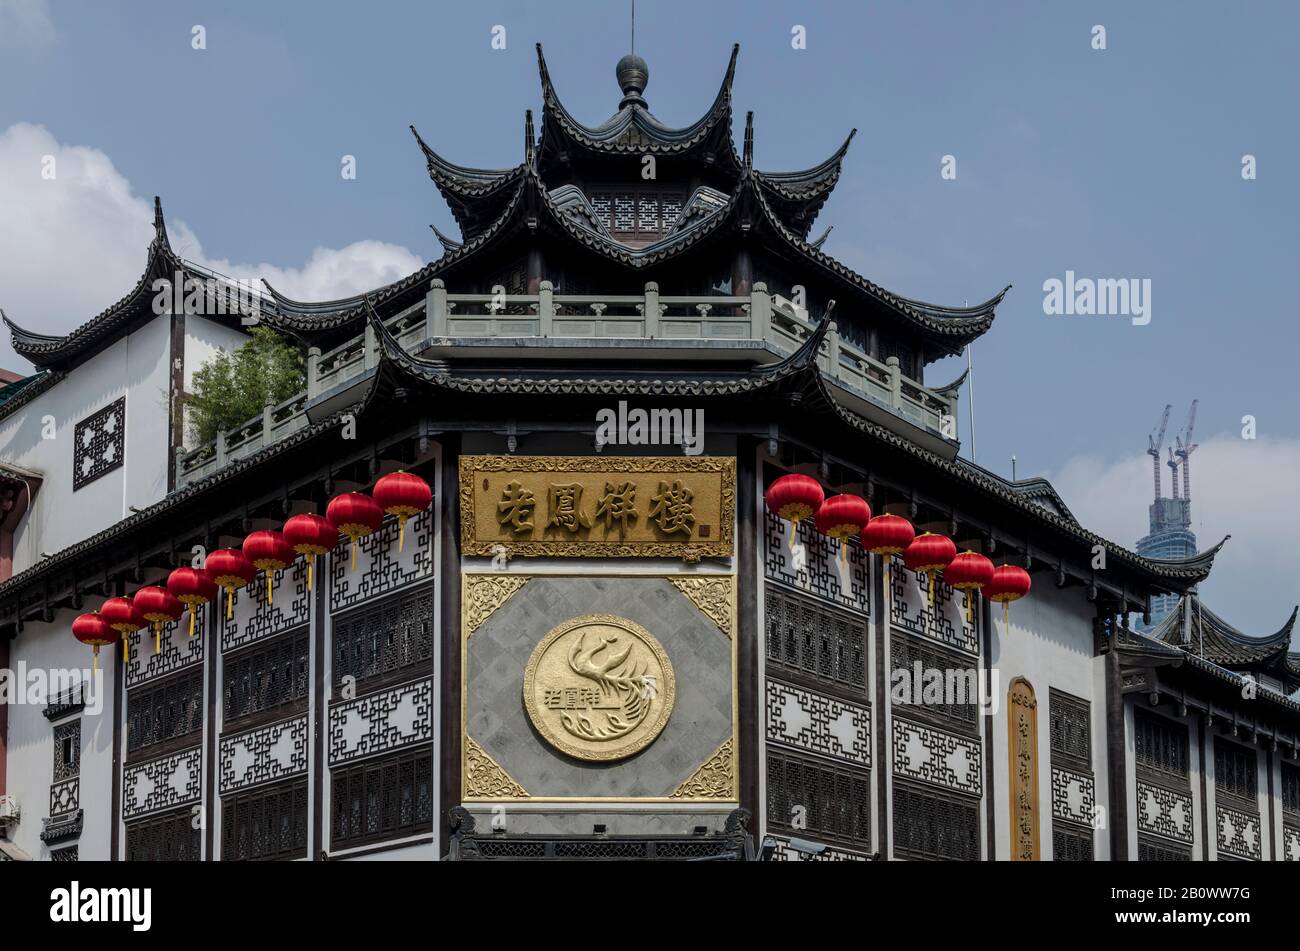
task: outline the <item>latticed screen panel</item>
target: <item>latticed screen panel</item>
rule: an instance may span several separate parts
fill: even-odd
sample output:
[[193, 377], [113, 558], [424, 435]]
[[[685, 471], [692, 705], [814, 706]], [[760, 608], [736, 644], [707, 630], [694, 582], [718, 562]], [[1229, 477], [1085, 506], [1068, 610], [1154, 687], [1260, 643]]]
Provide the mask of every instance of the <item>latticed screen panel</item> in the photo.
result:
[[669, 232], [682, 214], [684, 198], [680, 191], [665, 191], [661, 189], [643, 189], [618, 193], [596, 192], [591, 195], [591, 205], [597, 217], [612, 234], [619, 236], [658, 236]]
[[370, 606], [350, 612], [333, 620], [333, 685], [339, 686], [347, 675], [360, 681], [432, 661], [435, 608], [432, 586], [416, 591], [384, 599]]
[[125, 401], [123, 397], [76, 424], [74, 428], [73, 461], [73, 491], [78, 490], [99, 478], [121, 467], [124, 463]]
[[243, 651], [225, 659], [223, 671], [224, 700], [223, 717], [227, 723], [241, 718], [292, 705], [307, 698], [309, 686], [309, 639], [307, 630], [278, 637], [254, 649]]
[[1281, 778], [1282, 806], [1285, 812], [1300, 814], [1300, 766], [1283, 762], [1281, 766]]
[[1092, 760], [1090, 709], [1090, 702], [1051, 688], [1049, 696], [1050, 739], [1053, 759], [1069, 760], [1090, 769]]
[[819, 679], [851, 687], [864, 687], [866, 680], [866, 623], [850, 614], [825, 607], [813, 600], [768, 583], [764, 598], [767, 658], [769, 662], [811, 675]]
[[1138, 861], [1171, 862], [1192, 861], [1191, 849], [1187, 847], [1181, 847], [1171, 843], [1142, 835], [1138, 836]]
[[79, 719], [54, 728], [54, 738], [53, 782], [57, 782], [78, 777], [81, 746], [81, 727]]
[[1185, 726], [1139, 708], [1135, 711], [1135, 758], [1139, 766], [1186, 779], [1188, 775], [1189, 751], [1188, 733]]
[[1215, 758], [1215, 779], [1216, 791], [1229, 794], [1243, 800], [1244, 804], [1257, 808], [1257, 757], [1255, 752], [1216, 737], [1214, 752]]
[[[960, 684], [967, 697], [977, 702], [964, 704], [949, 704], [928, 700], [922, 703], [910, 703], [906, 705], [907, 715], [916, 715], [927, 718], [934, 717], [963, 728], [967, 732], [977, 732], [980, 712], [978, 670], [973, 678], [964, 676], [973, 669], [970, 661], [923, 643], [917, 638], [896, 631], [891, 634], [891, 663], [893, 671], [906, 670], [915, 689], [908, 699], [914, 701], [917, 690], [924, 701], [925, 674], [917, 685], [915, 676], [919, 662], [921, 672], [938, 671], [948, 675], [949, 670], [964, 677]], [[945, 679], [945, 687], [952, 681]]]
[[187, 806], [164, 814], [126, 824], [126, 861], [198, 861], [200, 857], [200, 831], [191, 808]]
[[1058, 861], [1094, 861], [1094, 842], [1091, 830], [1064, 828], [1054, 823], [1053, 828], [1053, 860]]
[[171, 678], [156, 686], [132, 691], [128, 698], [128, 726], [127, 747], [129, 753], [166, 741], [186, 736], [200, 731], [202, 724], [203, 688], [201, 670]]
[[942, 795], [909, 783], [896, 782], [893, 791], [893, 819], [894, 851], [899, 857], [934, 860], [978, 860], [980, 856], [978, 799]]
[[796, 835], [812, 835], [849, 843], [860, 848], [869, 847], [871, 839], [870, 772], [840, 767], [785, 752], [769, 750], [767, 757], [767, 816], [769, 826], [788, 830]]
[[286, 784], [279, 784], [236, 796], [225, 797], [222, 801], [222, 848], [221, 857], [223, 861], [286, 859], [303, 857], [307, 854], [308, 788], [306, 777]]
[[51, 850], [49, 859], [53, 862], [75, 862], [79, 861], [79, 847], [75, 845], [69, 847]]
[[432, 779], [431, 754], [428, 750], [412, 751], [332, 771], [332, 792], [331, 847], [336, 849], [378, 842], [432, 831]]

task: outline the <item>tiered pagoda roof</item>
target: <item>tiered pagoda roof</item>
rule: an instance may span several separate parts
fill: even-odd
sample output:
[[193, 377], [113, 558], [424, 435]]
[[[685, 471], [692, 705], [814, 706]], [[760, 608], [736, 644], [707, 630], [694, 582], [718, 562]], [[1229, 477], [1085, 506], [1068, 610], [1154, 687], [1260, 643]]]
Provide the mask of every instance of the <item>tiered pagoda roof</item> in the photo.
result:
[[1203, 604], [1198, 596], [1189, 593], [1180, 599], [1177, 606], [1148, 635], [1165, 643], [1179, 645], [1185, 650], [1228, 670], [1270, 676], [1280, 681], [1288, 694], [1300, 689], [1300, 653], [1290, 651], [1292, 634], [1300, 608], [1296, 608], [1282, 627], [1271, 634], [1260, 636], [1247, 635], [1227, 622]]

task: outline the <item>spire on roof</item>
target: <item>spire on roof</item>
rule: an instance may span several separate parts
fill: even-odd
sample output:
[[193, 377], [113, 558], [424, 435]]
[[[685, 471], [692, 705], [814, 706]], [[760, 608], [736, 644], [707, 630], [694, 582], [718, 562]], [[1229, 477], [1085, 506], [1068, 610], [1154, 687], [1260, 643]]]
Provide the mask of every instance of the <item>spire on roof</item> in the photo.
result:
[[753, 150], [754, 144], [753, 121], [753, 111], [751, 110], [746, 112], [746, 124], [744, 136], [743, 151], [743, 163], [747, 171], [753, 168]]
[[154, 196], [154, 222], [155, 238], [153, 243], [155, 248], [170, 251], [170, 246], [160, 199], [160, 196]]

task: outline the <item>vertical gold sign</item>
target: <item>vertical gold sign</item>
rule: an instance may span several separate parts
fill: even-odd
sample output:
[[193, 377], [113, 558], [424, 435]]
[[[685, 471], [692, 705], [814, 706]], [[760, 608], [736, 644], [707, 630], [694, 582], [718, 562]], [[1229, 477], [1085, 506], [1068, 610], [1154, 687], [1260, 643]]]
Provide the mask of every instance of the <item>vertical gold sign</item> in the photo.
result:
[[1039, 859], [1038, 811], [1039, 807], [1037, 747], [1037, 706], [1033, 686], [1026, 680], [1017, 676], [1008, 688], [1008, 750], [1010, 782], [1011, 860], [1016, 861], [1035, 861]]
[[735, 511], [735, 460], [723, 457], [612, 457], [466, 456], [460, 458], [461, 541], [464, 554], [565, 557], [680, 557], [689, 561], [732, 555]]

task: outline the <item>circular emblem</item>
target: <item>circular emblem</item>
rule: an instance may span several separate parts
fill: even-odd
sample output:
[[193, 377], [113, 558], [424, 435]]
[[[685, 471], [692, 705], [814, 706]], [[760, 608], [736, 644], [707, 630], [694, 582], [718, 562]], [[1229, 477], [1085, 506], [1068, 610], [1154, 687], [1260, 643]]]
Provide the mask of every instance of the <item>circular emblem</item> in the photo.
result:
[[576, 617], [552, 629], [533, 650], [524, 675], [524, 702], [532, 724], [552, 746], [577, 759], [606, 762], [631, 756], [651, 743], [664, 728], [674, 706], [675, 680], [672, 666], [661, 644], [645, 629], [629, 619], [607, 614], [593, 614]]

